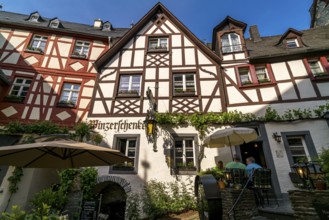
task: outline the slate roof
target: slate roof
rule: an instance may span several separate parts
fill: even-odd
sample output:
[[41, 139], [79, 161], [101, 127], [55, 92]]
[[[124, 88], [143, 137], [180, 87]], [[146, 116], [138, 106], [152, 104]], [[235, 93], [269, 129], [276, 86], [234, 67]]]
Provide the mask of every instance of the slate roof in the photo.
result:
[[272, 36], [266, 37], [261, 37], [262, 40], [258, 42], [254, 42], [250, 39], [246, 39], [246, 46], [249, 53], [249, 57], [252, 61], [252, 59], [258, 59], [275, 57], [290, 56], [296, 55], [298, 54], [326, 52], [329, 54], [329, 25], [325, 26], [313, 28], [302, 31], [300, 31], [302, 34], [301, 38], [304, 45], [302, 47], [294, 48], [287, 48], [282, 44], [277, 45], [283, 35]]
[[0, 24], [16, 25], [21, 26], [28, 28], [31, 27], [38, 28], [46, 30], [50, 30], [53, 32], [59, 31], [74, 34], [80, 34], [92, 36], [103, 37], [108, 37], [117, 38], [123, 36], [130, 28], [114, 28], [110, 31], [104, 31], [95, 29], [92, 25], [63, 21], [59, 19], [63, 27], [64, 28], [52, 28], [48, 27], [50, 19], [51, 21], [54, 18], [46, 18], [41, 15], [43, 21], [39, 22], [34, 22], [28, 21], [29, 15], [20, 14], [11, 12], [0, 11]]

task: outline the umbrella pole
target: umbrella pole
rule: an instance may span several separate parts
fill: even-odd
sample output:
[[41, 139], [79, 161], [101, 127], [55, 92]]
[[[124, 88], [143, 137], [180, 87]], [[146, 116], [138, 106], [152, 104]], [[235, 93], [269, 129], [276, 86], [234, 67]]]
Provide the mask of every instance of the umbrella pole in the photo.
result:
[[233, 159], [233, 153], [231, 144], [229, 136], [228, 137], [229, 145], [231, 153], [232, 161]]

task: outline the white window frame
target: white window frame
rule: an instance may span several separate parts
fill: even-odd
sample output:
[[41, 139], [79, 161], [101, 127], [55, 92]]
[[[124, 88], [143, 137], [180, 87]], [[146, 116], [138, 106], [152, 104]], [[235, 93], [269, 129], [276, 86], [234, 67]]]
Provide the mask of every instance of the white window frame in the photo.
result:
[[[11, 95], [21, 97], [24, 99], [25, 98], [27, 94], [32, 83], [32, 79], [28, 78], [16, 77], [10, 90], [9, 95]], [[12, 94], [15, 86], [21, 87], [18, 89], [18, 93], [15, 95], [16, 94]], [[17, 80], [19, 79], [24, 81], [22, 83], [18, 83]], [[22, 95], [23, 92], [26, 92], [26, 95]], [[27, 81], [31, 81], [30, 83], [26, 83]], [[24, 88], [26, 88], [28, 89], [24, 91]]]
[[[288, 138], [287, 136], [288, 147], [290, 151], [291, 159], [292, 157], [293, 162], [297, 163], [298, 162], [300, 163], [304, 161], [294, 161], [294, 158], [297, 157], [304, 157], [308, 160], [306, 161], [311, 161], [310, 155], [308, 151], [308, 149], [306, 145], [305, 140], [303, 136], [289, 136]], [[299, 145], [291, 145], [288, 141], [292, 139], [299, 139], [301, 140], [301, 144]], [[303, 154], [294, 154], [292, 153], [292, 149], [296, 149], [298, 148], [303, 148], [304, 152]]]
[[73, 55], [75, 56], [87, 58], [90, 50], [91, 43], [87, 41], [79, 40], [78, 39], [75, 43], [75, 45], [73, 51]]
[[[193, 159], [193, 166], [196, 167], [196, 155], [195, 148], [194, 137], [178, 137], [180, 138], [175, 138], [174, 151], [174, 161], [175, 167], [179, 167], [178, 164], [177, 159], [181, 159], [184, 166], [185, 165], [186, 167], [187, 163], [187, 159]], [[177, 141], [182, 141], [182, 155], [183, 156], [179, 157], [176, 155], [178, 150], [177, 151], [176, 144]], [[186, 147], [186, 141], [191, 141], [192, 143], [192, 151]], [[191, 157], [187, 157], [187, 150], [188, 150], [193, 153], [193, 156]]]
[[[251, 72], [250, 67], [239, 67], [238, 70], [239, 77], [241, 85], [248, 85], [253, 84], [251, 76]], [[249, 78], [246, 78], [247, 77]]]
[[[131, 162], [126, 162], [112, 166], [111, 165], [110, 172], [113, 173], [122, 173], [120, 172], [127, 173], [136, 173], [138, 168], [138, 162], [139, 146], [140, 136], [138, 135], [114, 135], [114, 142], [113, 144], [114, 148], [122, 153], [126, 156], [133, 160], [133, 162], [132, 167], [129, 163]], [[121, 140], [125, 140], [126, 142], [125, 150], [123, 153], [123, 148], [122, 150], [120, 144]], [[132, 141], [136, 142], [134, 147], [129, 147], [129, 143]], [[129, 150], [133, 150], [134, 152], [134, 156], [128, 156]], [[119, 169], [120, 166], [123, 169]]]
[[294, 39], [286, 39], [286, 44], [287, 48], [295, 48], [299, 47], [299, 44], [297, 38], [292, 38]]
[[38, 22], [39, 18], [39, 15], [37, 14], [32, 14], [30, 18], [30, 21], [33, 22]]
[[[141, 82], [142, 78], [141, 75], [133, 74], [134, 75], [122, 74], [120, 77], [118, 89], [118, 95], [136, 95], [140, 96], [141, 90]], [[135, 77], [138, 76], [139, 78], [139, 86], [138, 90], [133, 89], [133, 77]], [[128, 89], [123, 89], [122, 85], [123, 85], [122, 81], [122, 77], [129, 77], [128, 86], [126, 88]], [[135, 92], [136, 90], [137, 92], [137, 93]]]
[[57, 21], [52, 21], [49, 26], [49, 27], [54, 28], [58, 28], [59, 26], [59, 22]]
[[[64, 83], [62, 89], [60, 100], [60, 103], [62, 103], [72, 104], [76, 105], [78, 100], [80, 91], [81, 85], [77, 84], [73, 83]], [[69, 94], [67, 98], [64, 98], [64, 92], [68, 92]], [[77, 94], [77, 96], [76, 100], [72, 100], [73, 94]], [[71, 87], [69, 88], [65, 88], [65, 85], [69, 85]], [[78, 85], [79, 87], [78, 89], [74, 89], [75, 85], [76, 86]]]
[[[310, 59], [307, 61], [312, 74], [314, 75], [318, 75], [317, 74], [325, 72], [323, 69], [322, 65], [321, 64], [320, 60], [316, 59]], [[317, 66], [314, 66], [315, 65]]]
[[[46, 36], [38, 35], [34, 35], [29, 46], [29, 49], [34, 50], [39, 50], [37, 51], [43, 52], [45, 49], [47, 43], [48, 37]], [[36, 41], [36, 46], [34, 46], [35, 44]]]
[[[238, 52], [242, 51], [242, 47], [240, 35], [236, 33], [227, 33], [221, 36], [222, 50], [223, 53], [227, 53]], [[233, 38], [237, 36], [238, 42], [234, 42]], [[227, 36], [227, 42], [224, 42], [224, 40]]]
[[259, 66], [255, 66], [255, 72], [258, 82], [262, 83], [263, 82], [269, 82], [271, 81], [268, 73], [267, 68], [265, 65], [261, 65]]
[[[175, 73], [173, 76], [173, 89], [174, 95], [185, 94], [183, 93], [191, 94], [195, 94], [196, 92], [196, 78], [194, 73]], [[188, 91], [187, 80], [187, 76], [193, 76], [193, 91]], [[176, 86], [177, 82], [181, 82], [182, 86], [182, 88], [176, 88]], [[182, 81], [177, 81], [176, 78], [178, 77], [182, 77]], [[182, 89], [182, 91], [181, 92], [177, 92], [178, 89]]]
[[[167, 51], [168, 49], [168, 37], [150, 37], [149, 40], [148, 45], [148, 49], [149, 51], [158, 50], [163, 50]], [[154, 43], [156, 40], [156, 46], [151, 46], [152, 44], [151, 45], [152, 40]], [[165, 41], [165, 43], [161, 42], [164, 41]]]

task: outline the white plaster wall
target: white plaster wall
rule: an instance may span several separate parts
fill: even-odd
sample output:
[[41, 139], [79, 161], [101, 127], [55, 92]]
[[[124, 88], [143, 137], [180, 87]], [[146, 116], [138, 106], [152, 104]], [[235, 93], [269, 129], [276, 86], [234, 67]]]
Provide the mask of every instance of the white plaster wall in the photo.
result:
[[230, 105], [231, 104], [242, 103], [246, 103], [247, 101], [236, 88], [232, 86], [228, 86], [227, 88], [227, 92]]
[[329, 83], [327, 82], [325, 83], [317, 83], [317, 85], [319, 89], [321, 96], [329, 96]]
[[274, 101], [278, 100], [275, 90], [275, 88], [271, 87], [267, 88], [261, 88], [260, 90], [263, 101]]
[[149, 80], [150, 79], [154, 80], [156, 75], [156, 68], [146, 68], [145, 73], [145, 79]]
[[182, 50], [180, 49], [172, 49], [172, 65], [182, 65]]
[[233, 55], [231, 54], [227, 55], [223, 55], [223, 61], [233, 60]]
[[211, 78], [215, 80], [215, 76], [219, 75], [218, 74], [216, 68], [216, 66], [201, 66], [199, 69], [200, 78]]
[[169, 68], [165, 67], [163, 68], [159, 68], [159, 79], [169, 79]]
[[121, 66], [124, 67], [129, 67], [131, 66], [132, 52], [133, 51], [129, 51], [127, 50], [123, 52], [121, 62]]
[[169, 97], [170, 87], [169, 82], [159, 82], [158, 86], [159, 85], [158, 91], [159, 93], [159, 97]]
[[[217, 82], [214, 80], [212, 81], [200, 81], [201, 93], [204, 96], [208, 96], [212, 95], [212, 93]], [[218, 88], [215, 94], [215, 95], [219, 95], [219, 90]]]
[[181, 47], [182, 46], [181, 42], [182, 40], [181, 35], [173, 35], [171, 36], [172, 42], [172, 47]]
[[137, 36], [136, 39], [135, 44], [135, 48], [141, 49], [139, 48], [145, 48], [145, 44], [146, 38], [145, 36]]
[[101, 48], [93, 47], [91, 51], [90, 58], [92, 60], [96, 60], [100, 55], [104, 49], [105, 48]]
[[307, 76], [308, 74], [304, 65], [303, 61], [301, 60], [292, 60], [294, 61], [289, 61], [288, 63], [292, 72], [292, 73], [294, 77], [303, 76]]
[[293, 82], [288, 82], [286, 83], [278, 83], [278, 87], [283, 100], [296, 99], [297, 99], [297, 95], [294, 89], [294, 87], [292, 83]]
[[239, 53], [235, 54], [235, 59], [245, 59], [246, 58], [245, 53]]
[[290, 79], [289, 73], [285, 63], [272, 63], [271, 65], [275, 79], [278, 81], [281, 80], [285, 80]]
[[188, 65], [195, 65], [196, 63], [195, 56], [195, 52], [194, 48], [188, 48], [186, 49], [185, 50], [185, 64]]
[[299, 80], [295, 80], [296, 83], [299, 90], [300, 96], [302, 99], [305, 98], [310, 98], [315, 97], [317, 96], [313, 88], [313, 87], [312, 83], [310, 79], [303, 79]]
[[[100, 83], [99, 85], [101, 89], [102, 93], [105, 99], [106, 98], [111, 98], [113, 97], [114, 87], [115, 86], [114, 83]], [[89, 94], [86, 96], [91, 96], [92, 94], [93, 89], [91, 88], [89, 88], [89, 90], [87, 94]]]
[[142, 50], [137, 50], [133, 53], [135, 53], [134, 56], [134, 61], [133, 65], [136, 67], [138, 67], [143, 66], [144, 62], [144, 51]]
[[[228, 78], [229, 77], [236, 85], [237, 83], [237, 78], [235, 73], [235, 69], [233, 68], [225, 68], [225, 70], [224, 70]], [[230, 83], [226, 78], [226, 84], [230, 84]]]
[[100, 78], [105, 81], [106, 80], [115, 80], [116, 78], [116, 74], [117, 70], [115, 69], [106, 69], [101, 73]]
[[175, 32], [173, 33], [180, 33], [180, 32], [173, 23], [168, 20], [164, 23], [173, 31]]
[[320, 152], [322, 147], [329, 147], [328, 134], [328, 125], [325, 120], [316, 120], [308, 121], [306, 120], [304, 121], [280, 123], [266, 123], [265, 125], [267, 133], [271, 151], [276, 169], [276, 174], [278, 178], [280, 186], [282, 192], [286, 192], [289, 190], [295, 189], [289, 177], [289, 172], [291, 172], [290, 166], [285, 148], [282, 142], [278, 143], [270, 136], [275, 132], [279, 133], [283, 132], [304, 131], [308, 131], [311, 133], [311, 137], [318, 153]]
[[249, 90], [243, 90], [244, 93], [254, 102], [258, 102], [259, 100], [257, 95], [257, 91], [255, 89], [251, 89]]
[[201, 65], [206, 64], [212, 64], [212, 62], [198, 49], [197, 51], [199, 64]]

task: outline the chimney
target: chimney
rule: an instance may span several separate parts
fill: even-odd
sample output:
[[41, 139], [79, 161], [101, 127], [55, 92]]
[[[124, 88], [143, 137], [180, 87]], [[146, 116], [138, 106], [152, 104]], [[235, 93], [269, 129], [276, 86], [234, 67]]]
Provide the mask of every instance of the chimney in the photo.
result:
[[251, 25], [249, 31], [250, 33], [250, 37], [252, 41], [253, 39], [253, 42], [258, 42], [262, 40], [260, 36], [259, 31], [257, 25], [252, 25], [252, 27]]
[[103, 24], [103, 21], [100, 19], [95, 19], [94, 22], [94, 29], [101, 29]]

